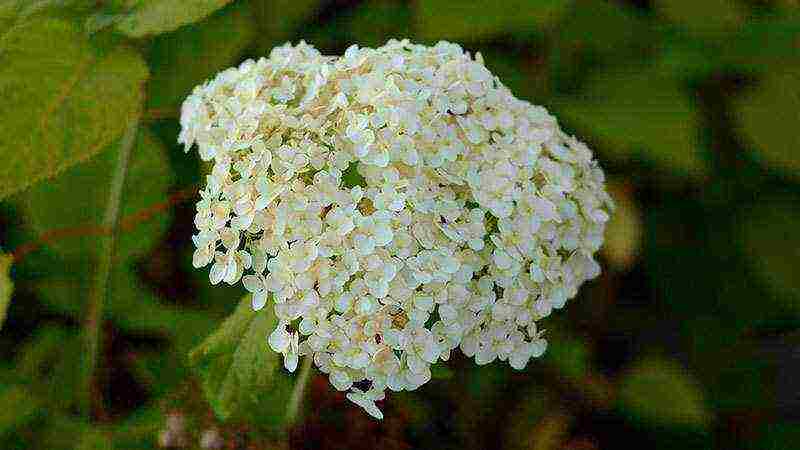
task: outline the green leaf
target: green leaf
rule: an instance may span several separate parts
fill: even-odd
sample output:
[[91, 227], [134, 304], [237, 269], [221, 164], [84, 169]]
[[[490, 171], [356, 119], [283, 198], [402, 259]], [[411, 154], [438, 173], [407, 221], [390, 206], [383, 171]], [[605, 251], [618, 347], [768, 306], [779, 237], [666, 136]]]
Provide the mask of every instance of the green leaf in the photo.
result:
[[744, 21], [747, 11], [738, 0], [706, 0], [699, 2], [692, 0], [657, 0], [656, 9], [669, 20], [678, 24], [693, 33], [699, 34], [707, 38], [719, 37], [723, 33], [731, 31]]
[[88, 429], [85, 433], [81, 434], [78, 439], [78, 443], [74, 450], [113, 450], [115, 446], [110, 434], [97, 429]]
[[126, 126], [139, 112], [147, 69], [142, 58], [133, 50], [126, 47], [99, 50], [72, 24], [56, 19], [38, 19], [13, 27], [0, 40], [0, 95], [4, 100], [4, 106], [0, 112], [0, 152], [5, 160], [0, 171], [0, 198], [60, 172], [97, 154], [122, 134]]
[[454, 376], [454, 371], [442, 362], [442, 363], [431, 365], [431, 378], [434, 380], [451, 380]]
[[632, 416], [655, 425], [702, 427], [711, 422], [712, 416], [705, 403], [703, 392], [689, 372], [674, 361], [655, 357], [648, 357], [635, 364], [622, 379], [619, 389], [619, 397], [620, 407]]
[[46, 404], [49, 410], [56, 410], [67, 411], [76, 405], [77, 400], [80, 390], [80, 368], [81, 358], [84, 348], [78, 333], [59, 326], [48, 326], [38, 329], [24, 345], [15, 363], [17, 374], [34, 396]]
[[177, 117], [181, 104], [195, 86], [235, 63], [244, 49], [257, 35], [251, 12], [247, 5], [235, 5], [199, 24], [187, 26], [173, 33], [162, 35], [155, 39], [148, 58], [153, 73], [149, 85], [149, 95], [148, 108], [171, 113]]
[[[117, 142], [86, 163], [75, 167], [47, 183], [36, 186], [17, 197], [24, 215], [33, 231], [39, 235], [58, 229], [74, 230], [66, 236], [49, 241], [47, 245], [65, 258], [84, 258], [88, 255], [95, 255], [99, 249], [97, 243], [97, 234], [104, 231], [99, 229], [119, 148]], [[163, 145], [147, 131], [141, 130], [132, 151], [122, 196], [120, 229], [117, 242], [116, 258], [123, 261], [143, 255], [157, 243], [169, 225], [169, 210], [154, 208], [168, 200], [168, 190], [172, 183], [173, 177]]]
[[800, 312], [800, 279], [797, 275], [796, 261], [800, 258], [800, 238], [796, 232], [800, 227], [800, 211], [797, 207], [799, 199], [793, 196], [761, 199], [756, 205], [743, 211], [738, 218], [738, 240], [742, 245], [742, 253], [751, 269], [764, 281], [780, 301], [789, 309], [795, 313]]
[[[557, 91], [568, 91], [574, 89], [581, 81], [594, 72], [600, 63], [608, 66], [630, 60], [637, 60], [652, 52], [652, 48], [657, 47], [660, 36], [658, 29], [650, 18], [637, 9], [615, 2], [604, 0], [578, 0], [569, 14], [562, 18], [554, 29], [544, 60], [547, 66], [550, 85]], [[506, 85], [505, 77], [500, 77]]]
[[0, 329], [5, 321], [8, 309], [12, 296], [14, 284], [10, 276], [10, 271], [13, 260], [12, 256], [0, 252]]
[[60, 355], [66, 343], [75, 338], [74, 334], [70, 333], [67, 329], [61, 326], [50, 325], [46, 325], [36, 329], [32, 337], [21, 346], [19, 355], [15, 363], [17, 373], [28, 381], [35, 380], [43, 375], [47, 367], [52, 366], [55, 362], [54, 360]]
[[587, 344], [584, 340], [567, 335], [548, 333], [548, 341], [550, 341], [546, 352], [542, 361], [555, 368], [558, 372], [560, 376], [573, 380], [579, 380], [587, 376], [591, 372], [590, 351]]
[[255, 17], [260, 25], [262, 32], [258, 39], [262, 47], [260, 51], [268, 53], [270, 49], [288, 39], [297, 31], [306, 31], [300, 28], [320, 7], [321, 0], [256, 0], [251, 2]]
[[571, 0], [516, 0], [488, 3], [471, 0], [421, 0], [416, 3], [416, 25], [420, 38], [428, 40], [450, 39], [455, 40], [478, 40], [511, 33], [518, 35], [526, 35], [556, 22], [568, 10]]
[[[208, 332], [213, 329], [215, 317], [202, 311], [161, 302], [153, 292], [137, 277], [128, 264], [117, 264], [112, 270], [108, 287], [109, 296], [105, 309], [105, 318], [126, 331], [171, 337], [176, 351], [184, 353], [199, 343]], [[33, 284], [41, 297], [53, 310], [78, 319], [85, 312], [93, 266], [75, 261], [71, 261], [67, 264], [71, 270], [67, 273], [53, 274]]]
[[13, 407], [8, 407], [0, 409], [0, 436], [26, 423], [32, 419], [41, 408], [41, 402], [34, 398], [28, 390], [22, 386], [15, 385], [9, 386], [0, 386], [0, 404], [5, 405], [13, 405]]
[[199, 21], [231, 2], [233, 0], [141, 0], [136, 2], [135, 6], [116, 24], [117, 30], [131, 37], [138, 38], [174, 30], [184, 25]]
[[342, 42], [351, 42], [363, 46], [376, 47], [385, 44], [389, 37], [399, 37], [407, 35], [412, 23], [412, 14], [411, 5], [392, 1], [383, 1], [379, 0], [366, 2], [360, 5], [340, 20], [324, 24], [304, 31], [304, 37], [319, 48], [335, 48]]
[[774, 422], [770, 421], [764, 424], [756, 443], [751, 446], [745, 448], [756, 450], [783, 450], [792, 445], [791, 442], [800, 442], [800, 425], [795, 421], [788, 420], [784, 422]]
[[0, 30], [8, 30], [15, 22], [23, 20], [39, 15], [50, 13], [56, 13], [62, 16], [81, 16], [90, 13], [95, 6], [90, 2], [83, 0], [0, 0], [0, 26]]
[[724, 39], [700, 39], [680, 33], [672, 35], [665, 44], [664, 53], [654, 69], [667, 73], [672, 73], [681, 78], [704, 78], [723, 69], [737, 71], [745, 70], [756, 73], [768, 73], [775, 70], [784, 71], [787, 66], [796, 66], [800, 61], [800, 55], [797, 50], [796, 31], [800, 26], [800, 13], [783, 15], [756, 17], [739, 26], [734, 34], [725, 34]]
[[627, 67], [623, 70], [602, 72], [595, 75], [580, 95], [557, 98], [552, 105], [561, 119], [596, 138], [601, 145], [600, 154], [621, 162], [646, 161], [657, 164], [670, 171], [668, 175], [695, 179], [704, 177], [709, 169], [700, 152], [698, 125], [698, 113], [688, 92], [684, 92], [677, 80], [639, 67]]
[[764, 164], [777, 173], [800, 179], [800, 129], [797, 125], [800, 120], [800, 66], [795, 66], [795, 70], [783, 67], [777, 67], [769, 72], [753, 92], [738, 99], [734, 106], [741, 131], [752, 145], [758, 157]]
[[221, 418], [225, 419], [246, 409], [250, 405], [258, 401], [258, 396], [261, 392], [271, 389], [277, 371], [282, 369], [281, 357], [268, 346], [267, 338], [276, 326], [277, 320], [271, 308], [265, 308], [257, 312], [252, 310], [251, 299], [248, 295], [241, 302], [233, 314], [211, 335], [189, 354], [190, 361], [200, 374], [204, 392], [215, 413]]

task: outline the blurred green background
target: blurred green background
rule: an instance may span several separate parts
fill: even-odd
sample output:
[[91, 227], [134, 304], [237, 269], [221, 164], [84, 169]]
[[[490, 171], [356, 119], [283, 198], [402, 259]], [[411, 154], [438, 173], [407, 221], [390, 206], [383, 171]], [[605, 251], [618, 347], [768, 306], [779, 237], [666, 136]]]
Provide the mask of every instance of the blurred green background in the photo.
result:
[[[0, 0], [0, 248], [0, 319], [0, 449], [210, 448], [243, 449], [321, 448], [586, 450], [623, 448], [692, 449], [800, 449], [800, 8], [796, 0], [412, 0], [277, 0]], [[589, 143], [606, 171], [617, 206], [601, 256], [604, 272], [563, 309], [543, 322], [551, 343], [546, 355], [519, 372], [499, 362], [481, 368], [459, 355], [434, 371], [434, 380], [416, 392], [391, 394], [383, 404], [386, 420], [375, 422], [314, 373], [305, 393], [303, 416], [288, 424], [284, 412], [295, 379], [284, 374], [261, 341], [266, 327], [238, 305], [244, 289], [209, 286], [206, 272], [191, 269], [194, 204], [204, 168], [195, 152], [186, 155], [176, 143], [180, 103], [192, 88], [225, 67], [267, 54], [276, 44], [303, 39], [328, 54], [339, 54], [352, 43], [370, 47], [405, 36], [424, 44], [446, 39], [483, 54], [488, 67], [520, 97], [549, 108], [567, 130]], [[123, 185], [115, 168], [120, 157], [129, 159]], [[107, 199], [121, 198], [117, 213]]]

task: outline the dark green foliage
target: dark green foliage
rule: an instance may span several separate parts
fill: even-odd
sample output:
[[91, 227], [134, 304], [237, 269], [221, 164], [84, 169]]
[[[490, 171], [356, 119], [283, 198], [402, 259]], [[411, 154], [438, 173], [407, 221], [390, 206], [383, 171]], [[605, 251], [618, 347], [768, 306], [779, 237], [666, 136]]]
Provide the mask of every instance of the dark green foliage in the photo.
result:
[[[800, 12], [794, 0], [522, 0], [489, 2], [453, 0], [190, 0], [0, 0], [0, 313], [0, 448], [155, 449], [169, 414], [182, 416], [185, 448], [197, 448], [202, 431], [218, 430], [228, 448], [440, 448], [596, 449], [621, 447], [789, 449], [798, 445], [797, 348], [800, 338], [800, 114]], [[387, 419], [377, 424], [351, 405], [316, 371], [307, 385], [302, 420], [287, 431], [284, 416], [295, 382], [266, 342], [275, 320], [268, 308], [253, 313], [241, 287], [209, 286], [207, 271], [191, 268], [194, 202], [208, 166], [176, 144], [180, 103], [195, 85], [244, 59], [265, 56], [276, 44], [304, 39], [327, 53], [339, 53], [353, 43], [372, 47], [405, 36], [425, 44], [448, 38], [483, 56], [488, 67], [520, 97], [552, 110], [564, 129], [589, 143], [607, 173], [618, 210], [608, 229], [602, 276], [585, 286], [576, 299], [542, 323], [549, 341], [547, 353], [520, 373], [498, 363], [479, 368], [455, 351], [447, 364], [433, 367], [433, 381], [415, 393], [390, 393], [382, 406]], [[89, 415], [84, 411], [87, 314], [109, 231], [102, 227], [118, 159], [130, 121], [139, 122], [120, 199], [119, 225], [108, 277]], [[355, 164], [344, 173], [348, 186], [364, 183]]]

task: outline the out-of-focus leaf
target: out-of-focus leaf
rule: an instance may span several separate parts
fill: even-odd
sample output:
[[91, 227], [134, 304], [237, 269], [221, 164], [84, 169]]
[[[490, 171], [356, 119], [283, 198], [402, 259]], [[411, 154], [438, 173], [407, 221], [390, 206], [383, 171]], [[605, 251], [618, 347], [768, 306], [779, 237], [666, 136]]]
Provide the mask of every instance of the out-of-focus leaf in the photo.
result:
[[110, 448], [108, 449], [113, 450], [112, 442], [108, 442], [109, 447], [95, 446], [94, 444], [102, 445], [104, 429], [96, 424], [90, 424], [77, 418], [73, 415], [61, 413], [62, 414], [52, 414], [49, 416], [45, 427], [37, 431], [36, 438], [37, 448], [89, 450]]
[[674, 361], [655, 357], [649, 357], [638, 362], [631, 368], [621, 381], [619, 392], [620, 407], [629, 414], [643, 421], [659, 425], [701, 427], [707, 425], [712, 419], [712, 415], [705, 403], [703, 392], [689, 372]]
[[41, 371], [55, 362], [51, 359], [59, 354], [65, 344], [73, 337], [63, 326], [44, 326], [37, 329], [32, 338], [21, 347], [20, 354], [15, 365], [19, 375], [29, 380], [33, 380], [43, 375]]
[[597, 65], [613, 65], [629, 59], [640, 58], [655, 48], [660, 36], [652, 20], [638, 10], [620, 3], [603, 0], [577, 0], [570, 13], [564, 16], [554, 29], [551, 47], [548, 51], [546, 59], [550, 81], [556, 90], [567, 91], [575, 88], [581, 80], [595, 71]]
[[74, 450], [113, 450], [115, 447], [113, 440], [109, 433], [94, 429], [95, 430], [87, 430], [84, 434], [79, 435], [77, 444]]
[[[742, 335], [742, 330], [729, 320], [721, 319], [718, 312], [682, 321], [680, 331], [682, 336], [688, 337], [687, 362], [706, 388], [708, 404], [718, 411], [732, 411], [761, 410], [774, 408], [776, 404], [776, 392], [777, 368], [772, 358], [765, 358], [761, 343]], [[752, 301], [753, 296], [748, 296], [746, 301]], [[727, 301], [731, 296], [725, 296]], [[737, 342], [732, 347], [731, 342]]]
[[688, 92], [682, 90], [676, 79], [638, 67], [628, 67], [619, 71], [605, 71], [594, 76], [580, 95], [559, 98], [553, 101], [553, 106], [563, 119], [598, 139], [602, 147], [602, 154], [619, 161], [631, 161], [644, 160], [658, 164], [670, 171], [665, 177], [686, 177], [694, 179], [703, 177], [708, 171], [707, 164], [701, 156], [698, 139], [698, 113]]
[[759, 70], [768, 70], [788, 64], [797, 64], [800, 60], [796, 33], [800, 25], [800, 10], [790, 14], [760, 17], [748, 21], [718, 49], [712, 49], [722, 61], [727, 64]]
[[565, 447], [565, 441], [568, 436], [569, 429], [574, 419], [568, 412], [559, 409], [550, 412], [539, 420], [533, 429], [528, 432], [529, 445], [523, 448], [534, 450], [553, 450], [560, 449]]
[[221, 418], [225, 419], [245, 409], [257, 399], [259, 393], [270, 389], [277, 371], [282, 367], [280, 356], [267, 346], [267, 337], [275, 328], [277, 320], [271, 307], [265, 308], [258, 312], [252, 310], [250, 296], [243, 299], [233, 314], [211, 335], [199, 346], [190, 353], [190, 361], [200, 374], [204, 392], [215, 413]]
[[572, 45], [591, 48], [601, 53], [606, 54], [622, 51], [629, 47], [637, 47], [643, 44], [642, 40], [648, 37], [651, 33], [652, 24], [638, 11], [621, 3], [608, 2], [604, 0], [577, 0], [571, 14], [565, 16], [555, 32], [558, 40], [568, 42]]
[[791, 447], [793, 442], [800, 442], [800, 425], [796, 422], [780, 422], [778, 423], [768, 423], [764, 428], [756, 442], [752, 447], [747, 447], [755, 450], [783, 450]]
[[590, 371], [590, 353], [586, 341], [569, 336], [561, 335], [552, 335], [552, 332], [548, 337], [549, 344], [543, 360], [546, 363], [556, 368], [560, 375], [575, 380], [585, 377]]
[[343, 43], [355, 43], [363, 47], [375, 47], [383, 45], [389, 38], [401, 38], [409, 35], [412, 27], [412, 6], [407, 3], [383, 0], [372, 0], [358, 5], [352, 12], [337, 18], [337, 20], [313, 26], [303, 32], [304, 38], [324, 52], [328, 49], [335, 49]]
[[135, 441], [145, 440], [152, 443], [159, 430], [164, 426], [165, 416], [163, 410], [159, 406], [153, 405], [147, 405], [140, 408], [129, 417], [114, 426], [114, 431], [115, 441], [129, 443]]
[[[608, 381], [598, 372], [592, 361], [592, 353], [588, 340], [558, 330], [560, 324], [554, 320], [550, 320], [546, 336], [549, 343], [546, 352], [541, 361], [551, 368], [558, 379], [569, 383], [574, 389], [578, 390], [584, 399], [598, 408], [606, 408], [609, 404], [613, 394]], [[562, 320], [560, 329], [566, 329], [567, 325]]]
[[[76, 233], [48, 242], [50, 247], [66, 257], [83, 258], [98, 252], [97, 233], [108, 198], [108, 192], [120, 143], [115, 143], [87, 163], [77, 166], [45, 184], [38, 185], [19, 196], [19, 201], [33, 231], [40, 235], [56, 229], [74, 229]], [[168, 226], [169, 210], [149, 210], [155, 206], [168, 200], [167, 191], [172, 182], [172, 175], [163, 145], [147, 131], [140, 131], [131, 155], [122, 196], [120, 230], [118, 234], [116, 258], [123, 261], [143, 255], [158, 241]]]
[[517, 0], [488, 3], [469, 0], [421, 0], [416, 3], [416, 21], [419, 37], [429, 40], [447, 39], [464, 41], [489, 38], [493, 36], [513, 33], [517, 36], [531, 34], [554, 23], [567, 11], [571, 1], [567, 0]]
[[268, 53], [271, 48], [284, 42], [291, 37], [295, 31], [299, 31], [302, 24], [312, 16], [320, 6], [321, 0], [251, 0], [251, 5], [259, 26], [260, 33], [257, 39], [259, 52]]
[[800, 227], [800, 214], [797, 197], [764, 199], [754, 206], [744, 211], [738, 219], [739, 224], [739, 241], [743, 245], [742, 249], [750, 268], [767, 283], [772, 292], [794, 312], [800, 312], [800, 278], [797, 274], [796, 262], [800, 257], [800, 237], [797, 232]]
[[510, 405], [513, 409], [508, 416], [510, 421], [505, 430], [507, 449], [526, 450], [533, 448], [539, 440], [537, 424], [541, 424], [548, 411], [552, 411], [555, 406], [551, 400], [551, 396], [545, 387], [537, 384], [526, 392], [520, 394], [514, 402]]
[[152, 72], [149, 88], [148, 108], [171, 113], [177, 115], [181, 103], [191, 92], [193, 88], [221, 70], [235, 63], [240, 54], [256, 35], [256, 30], [250, 9], [246, 4], [233, 6], [213, 15], [206, 21], [185, 27], [173, 33], [162, 35], [155, 39], [148, 58]]
[[657, 0], [656, 9], [669, 20], [679, 24], [691, 32], [710, 38], [718, 37], [726, 31], [731, 31], [746, 18], [746, 10], [738, 0], [706, 0], [699, 2], [691, 0]]
[[605, 239], [601, 252], [616, 269], [621, 270], [629, 269], [633, 264], [638, 256], [642, 245], [643, 229], [643, 219], [639, 208], [629, 189], [618, 183], [609, 183], [607, 187], [615, 203], [616, 207], [606, 228]]
[[[150, 334], [173, 338], [176, 350], [185, 352], [198, 343], [213, 327], [214, 317], [201, 311], [162, 303], [135, 275], [127, 264], [118, 264], [113, 268], [109, 283], [109, 296], [105, 309], [105, 317], [117, 326], [129, 332]], [[92, 268], [72, 261], [69, 273], [54, 274], [35, 283], [39, 296], [54, 310], [78, 318], [83, 314], [86, 308], [85, 302], [90, 288]]]
[[67, 411], [74, 406], [79, 390], [80, 381], [79, 377], [81, 373], [79, 369], [83, 347], [78, 334], [61, 327], [50, 326], [38, 330], [30, 340], [22, 348], [16, 362], [17, 374], [26, 385], [29, 391], [44, 403], [51, 410]]
[[0, 251], [0, 329], [5, 321], [5, 320], [12, 295], [14, 285], [10, 275], [11, 264], [13, 260], [13, 256], [5, 254]]
[[431, 365], [431, 378], [435, 380], [448, 380], [453, 378], [454, 374], [453, 370], [446, 366], [444, 362]]
[[30, 18], [34, 16], [46, 13], [59, 13], [59, 15], [83, 15], [91, 12], [95, 5], [84, 0], [0, 0], [0, 26], [0, 30], [8, 30], [14, 22]]
[[138, 38], [174, 30], [184, 25], [199, 21], [232, 1], [232, 0], [140, 0], [127, 2], [134, 7], [117, 22], [116, 27], [119, 31], [131, 37]]
[[25, 387], [17, 385], [0, 386], [0, 405], [6, 405], [0, 411], [0, 436], [26, 423], [34, 417], [41, 408], [41, 402], [36, 399]]
[[663, 55], [657, 63], [655, 69], [665, 73], [672, 73], [679, 78], [701, 78], [721, 69], [746, 70], [757, 73], [765, 73], [791, 66], [796, 67], [800, 62], [800, 53], [797, 49], [796, 31], [800, 28], [800, 13], [766, 16], [751, 19], [739, 26], [734, 33], [725, 35], [724, 39], [709, 40], [687, 37], [680, 34], [670, 36], [664, 47]]
[[793, 70], [781, 67], [769, 72], [755, 90], [736, 101], [735, 110], [742, 131], [762, 162], [776, 172], [800, 179], [800, 129], [797, 125], [800, 121], [800, 64]]
[[55, 19], [37, 19], [13, 27], [0, 40], [0, 95], [4, 100], [4, 106], [0, 112], [0, 151], [4, 156], [4, 163], [0, 169], [0, 198], [60, 172], [95, 155], [121, 135], [128, 123], [139, 113], [142, 96], [142, 86], [147, 77], [147, 69], [141, 57], [134, 51], [125, 47], [101, 50], [94, 47], [87, 37], [68, 22]]

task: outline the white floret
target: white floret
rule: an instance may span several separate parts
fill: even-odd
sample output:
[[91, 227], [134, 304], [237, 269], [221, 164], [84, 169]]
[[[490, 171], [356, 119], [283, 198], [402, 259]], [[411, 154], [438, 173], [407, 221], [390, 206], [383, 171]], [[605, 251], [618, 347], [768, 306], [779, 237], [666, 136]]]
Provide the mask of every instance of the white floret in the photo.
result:
[[481, 365], [499, 359], [519, 370], [544, 353], [548, 343], [536, 324], [576, 295], [581, 284], [599, 274], [600, 268], [592, 255], [599, 249], [612, 206], [604, 185], [604, 175], [586, 146], [560, 130], [555, 119], [543, 108], [515, 98], [485, 66], [479, 53], [474, 59], [455, 44], [441, 42], [431, 47], [393, 40], [378, 49], [350, 47], [342, 57], [326, 57], [305, 43], [275, 47], [268, 58], [246, 61], [196, 88], [182, 105], [180, 141], [188, 150], [196, 144], [202, 159], [214, 162], [197, 206], [194, 267], [209, 266], [211, 283], [242, 283], [251, 294], [254, 310], [272, 306], [279, 323], [267, 338], [269, 348], [283, 355], [285, 368], [294, 372], [300, 356], [309, 355], [334, 386], [376, 418], [383, 418], [377, 405], [386, 390], [413, 390], [431, 380], [431, 367], [458, 349]]

